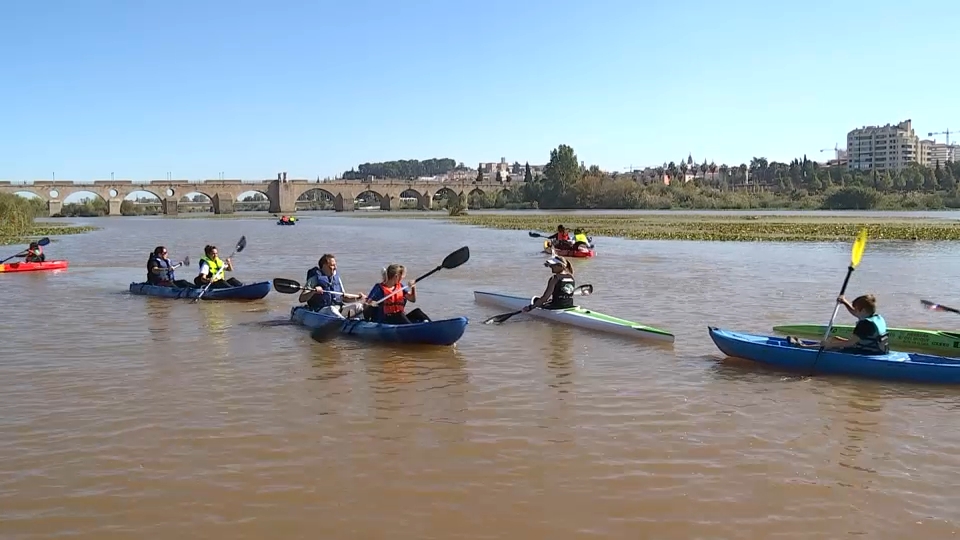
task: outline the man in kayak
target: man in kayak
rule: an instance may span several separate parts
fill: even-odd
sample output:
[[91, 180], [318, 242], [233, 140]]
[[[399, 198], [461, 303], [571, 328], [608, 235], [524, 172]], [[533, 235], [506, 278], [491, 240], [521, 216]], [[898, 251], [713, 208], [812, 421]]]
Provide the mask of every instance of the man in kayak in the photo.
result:
[[235, 278], [224, 279], [225, 272], [229, 271], [233, 271], [232, 261], [229, 257], [225, 262], [218, 257], [218, 247], [211, 245], [207, 245], [204, 249], [205, 254], [201, 259], [199, 265], [199, 274], [194, 280], [195, 285], [199, 287], [204, 287], [209, 283], [211, 289], [218, 289], [242, 286], [244, 284]]
[[[367, 296], [364, 317], [368, 320], [389, 324], [407, 324], [431, 321], [418, 307], [406, 314], [404, 310], [407, 302], [416, 302], [415, 280], [411, 280], [408, 284], [408, 290], [403, 290], [402, 280], [406, 274], [404, 265], [392, 264], [385, 269], [382, 282], [375, 285]], [[384, 298], [388, 298], [378, 305], [374, 304]]]
[[570, 235], [562, 224], [557, 226], [557, 232], [546, 238], [552, 241], [552, 246], [557, 249], [567, 250], [572, 249], [572, 245], [570, 241]]
[[574, 307], [573, 293], [576, 288], [572, 264], [561, 256], [554, 256], [549, 258], [544, 262], [544, 266], [549, 267], [552, 274], [542, 295], [534, 298], [534, 302], [521, 310], [527, 312], [535, 308], [550, 309], [563, 309]]
[[306, 303], [308, 308], [313, 311], [323, 311], [336, 314], [346, 318], [351, 318], [360, 315], [363, 310], [362, 305], [356, 302], [345, 304], [345, 301], [353, 301], [362, 300], [367, 297], [363, 293], [355, 294], [344, 293], [343, 286], [337, 271], [337, 263], [334, 254], [324, 254], [319, 260], [316, 266], [308, 270], [305, 285], [305, 290], [300, 295], [298, 300]]
[[[832, 336], [822, 343], [825, 349], [838, 350], [845, 353], [867, 355], [882, 355], [890, 352], [888, 340], [887, 325], [883, 317], [876, 312], [877, 302], [873, 294], [856, 297], [851, 303], [843, 296], [838, 297], [837, 302], [844, 305], [850, 314], [859, 319], [853, 331], [854, 341]], [[818, 342], [804, 342], [793, 336], [787, 338], [789, 343], [797, 346], [811, 348], [819, 348], [822, 344]]]
[[36, 263], [45, 262], [45, 256], [40, 245], [35, 241], [30, 243], [29, 248], [22, 254], [17, 255], [17, 257], [23, 257], [27, 263]]
[[182, 288], [194, 288], [194, 285], [185, 280], [177, 280], [173, 270], [181, 265], [179, 263], [172, 266], [168, 258], [168, 250], [163, 246], [158, 246], [151, 253], [148, 259], [147, 266], [147, 283], [151, 285]]

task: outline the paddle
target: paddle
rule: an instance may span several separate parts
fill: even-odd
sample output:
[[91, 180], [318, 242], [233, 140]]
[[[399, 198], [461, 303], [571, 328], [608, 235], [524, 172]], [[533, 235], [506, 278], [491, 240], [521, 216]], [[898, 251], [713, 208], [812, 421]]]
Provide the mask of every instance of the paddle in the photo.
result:
[[531, 231], [527, 233], [529, 234], [528, 235], [533, 238], [549, 238], [549, 235], [546, 235]]
[[[484, 321], [483, 324], [491, 324], [495, 323], [499, 324], [504, 322], [510, 318], [523, 312], [523, 310], [519, 310], [508, 313], [497, 315]], [[575, 289], [572, 294], [576, 296], [587, 296], [593, 293], [593, 286], [590, 284], [584, 284]]]
[[[194, 301], [195, 303], [199, 301], [219, 275], [225, 270], [227, 264], [224, 264], [211, 279], [201, 291], [197, 298]], [[233, 253], [226, 258], [231, 259], [235, 255], [243, 251], [246, 246], [246, 239], [243, 235], [238, 242]]]
[[[852, 248], [851, 261], [844, 281], [838, 297], [843, 296], [847, 287], [848, 283], [853, 272], [860, 262], [864, 251], [867, 239], [867, 232], [866, 228], [862, 228], [857, 235]], [[826, 329], [825, 335], [818, 350], [816, 357], [810, 368], [810, 375], [812, 376], [816, 365], [821, 355], [825, 348], [825, 342], [829, 338], [835, 318], [840, 308], [840, 303], [837, 302], [831, 318]]]
[[[274, 278], [273, 283], [274, 289], [278, 292], [284, 294], [293, 294], [305, 291], [315, 292], [315, 289], [303, 287], [300, 283], [294, 280], [283, 278]], [[333, 295], [339, 295], [350, 294], [348, 293], [343, 293], [335, 291], [324, 291]]]
[[[462, 265], [468, 261], [470, 257], [469, 247], [465, 246], [446, 256], [439, 265], [425, 274], [415, 279], [414, 282], [416, 284], [443, 269], [453, 269]], [[347, 319], [333, 319], [328, 323], [326, 323], [316, 328], [311, 331], [311, 338], [319, 342], [323, 342], [338, 334], [343, 322]], [[405, 287], [395, 291], [389, 295], [378, 301], [368, 305], [375, 306], [379, 305], [389, 298], [398, 293], [409, 289], [409, 287]]]
[[[50, 243], [50, 239], [48, 237], [44, 237], [37, 241], [38, 246], [44, 247]], [[0, 264], [4, 263], [9, 260], [25, 254], [26, 250], [23, 250], [17, 254], [2, 260], [0, 260]]]
[[953, 308], [925, 300], [921, 300], [921, 304], [922, 304], [930, 310], [936, 311], [956, 313], [956, 314], [960, 314], [960, 309]]

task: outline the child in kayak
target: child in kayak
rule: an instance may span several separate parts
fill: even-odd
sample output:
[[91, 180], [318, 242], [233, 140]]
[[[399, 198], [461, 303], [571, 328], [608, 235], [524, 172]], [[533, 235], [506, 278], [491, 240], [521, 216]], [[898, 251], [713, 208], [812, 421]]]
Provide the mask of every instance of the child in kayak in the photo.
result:
[[[844, 305], [850, 314], [857, 317], [858, 321], [853, 331], [856, 341], [832, 336], [822, 343], [825, 349], [830, 349], [852, 354], [871, 355], [880, 355], [890, 353], [886, 323], [882, 316], [877, 313], [877, 302], [875, 296], [870, 294], [857, 297], [851, 303], [843, 296], [838, 297], [837, 302]], [[796, 346], [811, 348], [817, 348], [821, 346], [821, 342], [804, 342], [793, 336], [787, 338], [788, 342]]]
[[24, 257], [26, 263], [38, 263], [45, 262], [45, 256], [42, 249], [38, 242], [35, 241], [30, 243], [28, 250], [17, 257]]
[[[408, 284], [408, 290], [403, 290], [402, 280], [406, 274], [404, 265], [392, 264], [385, 269], [382, 282], [375, 285], [367, 296], [364, 315], [367, 320], [389, 324], [409, 324], [419, 322], [425, 322], [431, 320], [418, 307], [408, 313], [403, 313], [407, 302], [416, 302], [415, 280], [411, 280]], [[387, 299], [379, 304], [375, 303], [385, 298]]]
[[533, 303], [523, 308], [523, 313], [535, 308], [550, 309], [563, 309], [574, 307], [573, 294], [576, 288], [572, 264], [561, 256], [554, 256], [547, 259], [543, 265], [551, 269], [552, 274], [542, 295], [534, 298]]

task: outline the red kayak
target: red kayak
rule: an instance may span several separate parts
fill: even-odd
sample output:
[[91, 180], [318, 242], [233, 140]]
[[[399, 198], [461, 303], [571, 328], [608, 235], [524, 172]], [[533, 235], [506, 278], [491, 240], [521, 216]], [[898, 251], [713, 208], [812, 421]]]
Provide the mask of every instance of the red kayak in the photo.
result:
[[69, 263], [65, 260], [53, 260], [41, 262], [19, 262], [0, 264], [0, 273], [21, 272], [37, 271], [60, 270], [67, 269]]
[[544, 241], [544, 253], [554, 253], [557, 255], [568, 258], [589, 258], [595, 256], [595, 250], [582, 245], [575, 250], [561, 249], [552, 248], [550, 240]]

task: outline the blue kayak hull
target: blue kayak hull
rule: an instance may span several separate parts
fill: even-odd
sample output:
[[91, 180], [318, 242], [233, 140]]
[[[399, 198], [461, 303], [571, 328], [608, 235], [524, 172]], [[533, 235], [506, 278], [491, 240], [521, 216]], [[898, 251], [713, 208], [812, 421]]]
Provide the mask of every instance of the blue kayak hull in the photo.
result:
[[956, 358], [905, 352], [893, 352], [883, 355], [862, 355], [826, 350], [817, 358], [818, 348], [802, 348], [789, 344], [786, 338], [742, 333], [708, 327], [710, 337], [721, 351], [728, 356], [754, 361], [776, 368], [809, 373], [815, 362], [815, 373], [836, 374], [896, 381], [947, 384], [960, 384], [960, 359]]
[[[270, 281], [265, 281], [223, 289], [210, 289], [203, 295], [202, 300], [258, 300], [263, 298], [272, 290]], [[145, 283], [130, 283], [129, 290], [130, 294], [167, 298], [177, 298], [194, 299], [198, 297], [202, 288], [188, 289], [152, 285]]]
[[332, 315], [312, 311], [300, 306], [296, 306], [291, 309], [291, 321], [310, 328], [317, 328], [331, 323], [335, 320], [341, 320], [343, 324], [340, 330], [341, 334], [354, 337], [361, 340], [391, 343], [449, 346], [456, 343], [464, 333], [469, 320], [465, 317], [401, 325], [395, 325], [370, 322], [359, 319], [340, 319]]
[[287, 226], [290, 225], [294, 225], [297, 223], [295, 222], [287, 222], [277, 221], [277, 225]]

